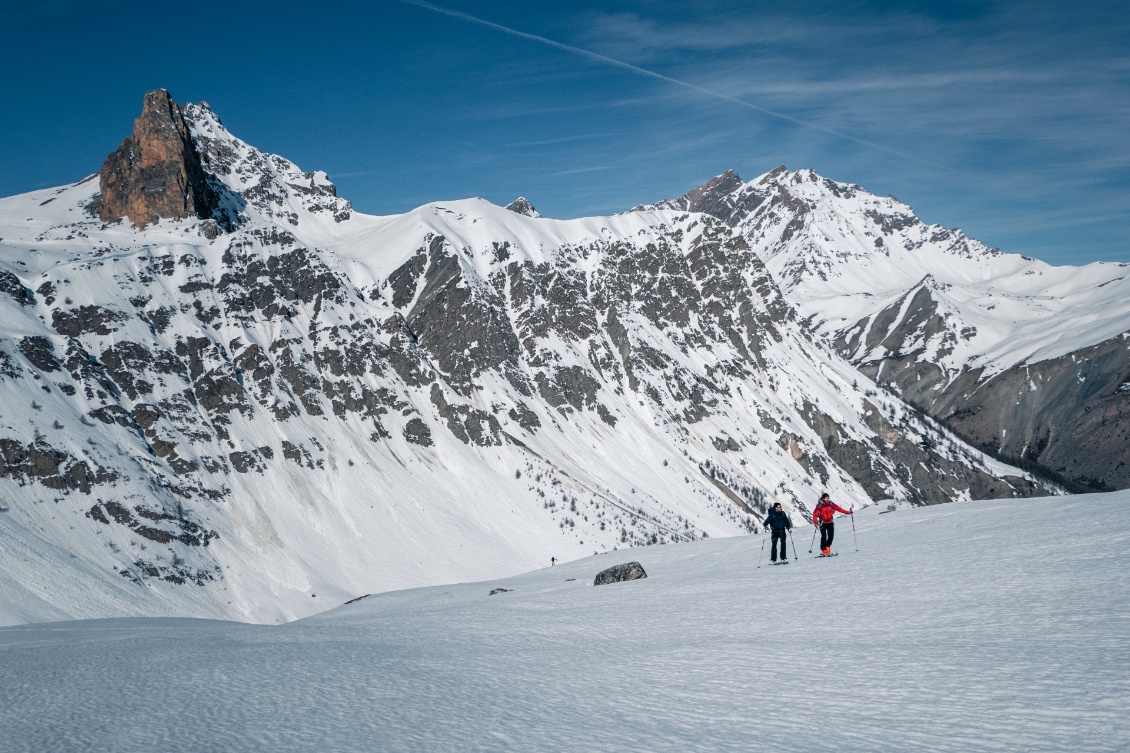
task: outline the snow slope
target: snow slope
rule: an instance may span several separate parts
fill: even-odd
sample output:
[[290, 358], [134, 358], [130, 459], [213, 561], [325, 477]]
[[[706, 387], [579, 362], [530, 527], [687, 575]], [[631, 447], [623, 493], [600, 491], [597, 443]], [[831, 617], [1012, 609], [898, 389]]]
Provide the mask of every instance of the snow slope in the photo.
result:
[[879, 197], [856, 185], [824, 179], [812, 170], [790, 171], [781, 166], [747, 183], [730, 170], [682, 196], [634, 211], [659, 208], [701, 211], [720, 219], [742, 235], [763, 260], [803, 322], [835, 344], [835, 350], [870, 377], [980, 449], [997, 458], [1063, 481], [1079, 492], [1130, 488], [1130, 352], [1130, 265], [1105, 263], [1057, 267], [987, 246], [958, 230], [925, 223], [895, 196]]
[[476, 199], [433, 203], [394, 218], [358, 216], [325, 177], [236, 139], [204, 105], [184, 110], [221, 211], [211, 218], [165, 219], [140, 229], [93, 215], [97, 180], [0, 200], [0, 549], [0, 625], [48, 619], [149, 615], [229, 618], [271, 623], [307, 616], [357, 593], [487, 578], [522, 572], [548, 560], [650, 543], [733, 535], [758, 528], [755, 512], [777, 499], [800, 519], [821, 489], [858, 501], [891, 497], [927, 502], [1043, 493], [1053, 488], [971, 450], [871, 383], [826, 344], [812, 341], [748, 244], [718, 220], [684, 211], [639, 212], [619, 217], [556, 221], [522, 215]]
[[[0, 719], [5, 751], [309, 751], [529, 751], [1083, 751], [1112, 753], [1130, 748], [1124, 709], [1130, 690], [1130, 595], [1127, 591], [1130, 491], [1101, 495], [959, 503], [883, 513], [879, 506], [856, 514], [858, 552], [849, 520], [839, 520], [835, 560], [808, 558], [809, 528], [797, 531], [798, 560], [785, 567], [758, 566], [762, 535], [720, 539], [603, 554], [504, 580], [384, 593], [293, 624], [269, 626], [171, 619], [125, 619], [55, 623], [0, 629]], [[593, 588], [591, 579], [601, 568], [631, 559], [643, 563], [648, 579]]]
[[[745, 183], [731, 171], [678, 199], [661, 201], [653, 207], [698, 209], [719, 217], [740, 232], [761, 256], [799, 315], [824, 335], [846, 339], [861, 335], [847, 354], [855, 362], [878, 360], [897, 350], [918, 352], [918, 358], [940, 365], [951, 377], [962, 370], [983, 368], [986, 378], [1021, 363], [1052, 359], [1130, 331], [1130, 264], [1097, 262], [1083, 267], [1060, 266], [991, 248], [957, 230], [923, 222], [907, 204], [892, 196], [880, 197], [857, 185], [833, 181], [809, 169], [790, 171], [782, 166]], [[884, 344], [921, 288], [932, 298], [945, 325], [910, 340], [899, 338]], [[880, 313], [893, 307], [899, 315], [879, 320]]]

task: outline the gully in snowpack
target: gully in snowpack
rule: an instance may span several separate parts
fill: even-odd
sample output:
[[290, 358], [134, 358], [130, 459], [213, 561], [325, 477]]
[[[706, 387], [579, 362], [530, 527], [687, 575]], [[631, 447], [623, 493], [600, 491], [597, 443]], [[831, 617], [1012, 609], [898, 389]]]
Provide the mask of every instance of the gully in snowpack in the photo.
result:
[[834, 516], [837, 511], [844, 514], [853, 514], [854, 508], [846, 510], [835, 504], [828, 493], [822, 494], [813, 514], [813, 524], [819, 528], [821, 535], [821, 556], [831, 556], [831, 546], [834, 536]]
[[782, 504], [778, 501], [767, 515], [763, 523], [764, 527], [772, 532], [772, 541], [770, 549], [772, 562], [777, 563], [777, 546], [779, 541], [780, 549], [780, 558], [783, 565], [788, 563], [786, 547], [787, 536], [792, 527], [791, 521], [788, 515], [783, 511]]

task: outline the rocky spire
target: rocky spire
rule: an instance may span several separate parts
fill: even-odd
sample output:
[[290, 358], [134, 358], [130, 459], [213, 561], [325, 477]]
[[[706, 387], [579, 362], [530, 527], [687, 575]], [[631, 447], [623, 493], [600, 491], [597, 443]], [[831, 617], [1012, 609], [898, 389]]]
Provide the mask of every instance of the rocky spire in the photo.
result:
[[105, 222], [127, 216], [134, 226], [141, 228], [162, 218], [181, 219], [190, 216], [209, 217], [216, 206], [216, 197], [208, 187], [200, 156], [193, 143], [181, 109], [165, 89], [146, 92], [142, 114], [135, 120], [132, 136], [124, 140], [121, 146], [106, 159], [100, 171], [101, 209], [100, 216]]
[[536, 218], [540, 218], [541, 216], [529, 201], [523, 197], [519, 197], [508, 205], [507, 204], [506, 209], [525, 216]]
[[638, 205], [629, 211], [650, 210], [670, 210], [700, 212], [711, 215], [732, 225], [739, 215], [734, 200], [735, 193], [741, 189], [744, 184], [740, 176], [732, 169], [711, 179], [706, 183], [693, 189], [679, 198], [662, 200], [650, 205]]
[[722, 174], [713, 178], [703, 185], [693, 189], [678, 200], [686, 210], [710, 214], [725, 220], [732, 203], [729, 199], [732, 192], [744, 184], [741, 178], [734, 170], [728, 170]]

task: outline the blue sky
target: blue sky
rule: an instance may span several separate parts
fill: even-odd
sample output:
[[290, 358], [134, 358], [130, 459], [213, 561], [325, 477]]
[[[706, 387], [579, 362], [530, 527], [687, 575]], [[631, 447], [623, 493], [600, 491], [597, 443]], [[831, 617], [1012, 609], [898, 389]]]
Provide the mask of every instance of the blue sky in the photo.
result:
[[989, 244], [1059, 264], [1130, 260], [1130, 12], [1116, 2], [733, 2], [648, 0], [541, 4], [504, 0], [234, 3], [227, 7], [120, 0], [46, 1], [8, 10], [0, 21], [0, 103], [0, 196], [63, 184], [95, 171], [130, 130], [146, 90], [163, 86], [180, 102], [207, 100], [235, 134], [258, 147], [291, 158], [306, 170], [325, 169], [360, 212], [399, 213], [430, 201], [479, 195], [502, 205], [523, 194], [545, 215], [561, 218], [610, 213], [682, 193], [731, 167], [748, 180], [783, 163], [901, 198], [926, 221], [959, 228]]

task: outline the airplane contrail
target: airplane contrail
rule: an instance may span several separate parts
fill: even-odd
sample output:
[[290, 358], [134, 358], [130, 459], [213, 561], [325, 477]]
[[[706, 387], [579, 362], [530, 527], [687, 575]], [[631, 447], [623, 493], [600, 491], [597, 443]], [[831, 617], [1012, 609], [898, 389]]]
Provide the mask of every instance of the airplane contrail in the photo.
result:
[[929, 162], [920, 158], [862, 138], [755, 104], [746, 100], [675, 78], [598, 53], [541, 36], [525, 32], [466, 13], [430, 3], [425, 0], [393, 0], [400, 3], [420, 8], [482, 26], [513, 36], [539, 43], [550, 47], [686, 89], [702, 95], [735, 104], [747, 109], [852, 142], [914, 162], [950, 172], [961, 172], [950, 167]]

